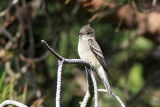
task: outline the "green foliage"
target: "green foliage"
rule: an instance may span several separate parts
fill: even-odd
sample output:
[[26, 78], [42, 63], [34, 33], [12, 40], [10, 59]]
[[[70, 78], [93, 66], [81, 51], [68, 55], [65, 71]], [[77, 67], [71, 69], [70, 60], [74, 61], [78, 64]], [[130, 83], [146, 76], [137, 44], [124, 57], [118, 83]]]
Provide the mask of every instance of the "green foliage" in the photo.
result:
[[[8, 99], [13, 100], [19, 101], [17, 100], [21, 101], [22, 98], [22, 103], [25, 103], [26, 96], [27, 94], [27, 90], [26, 92], [25, 90], [22, 94], [17, 94], [16, 96], [15, 92], [14, 88], [15, 88], [14, 84], [15, 80], [13, 77], [10, 81], [6, 82], [5, 80], [7, 76], [7, 74], [6, 70], [5, 70], [1, 72], [2, 75], [0, 77], [0, 103], [1, 103], [6, 100], [10, 100]], [[27, 87], [25, 87], [25, 89], [26, 91]]]
[[13, 85], [14, 79], [9, 82], [11, 83], [6, 84], [5, 82], [6, 74], [6, 70], [5, 70], [1, 72], [3, 73], [2, 74], [0, 78], [0, 103], [6, 99], [10, 99], [11, 98], [12, 100], [13, 96], [12, 97], [14, 89], [14, 87], [13, 89], [14, 83]]
[[0, 12], [1, 12], [5, 9], [7, 8], [8, 3], [9, 2], [5, 0], [1, 0], [0, 3]]
[[143, 86], [144, 82], [143, 75], [142, 76], [143, 72], [143, 68], [141, 64], [139, 63], [135, 63], [131, 68], [129, 74], [128, 81], [128, 85], [129, 91], [133, 92], [131, 93], [137, 93], [135, 92], [139, 91], [139, 89]]
[[5, 69], [2, 73], [1, 77], [0, 78], [0, 90], [2, 90], [2, 86], [4, 85], [4, 80], [6, 76], [6, 71]]
[[68, 38], [65, 31], [65, 34], [63, 31], [61, 34], [60, 45], [59, 43], [60, 46], [59, 47], [60, 53], [59, 51], [60, 55], [62, 55], [63, 57], [67, 57], [66, 56], [68, 52]]
[[123, 88], [124, 86], [125, 88], [125, 82], [126, 84], [125, 78], [123, 76], [119, 78], [119, 80], [118, 85]]
[[66, 4], [67, 4], [71, 1], [70, 0], [66, 0], [65, 3]]
[[143, 53], [150, 50], [153, 46], [153, 44], [150, 40], [145, 38], [146, 37], [139, 36], [134, 42], [131, 47], [131, 49], [135, 52], [143, 52]]
[[[58, 64], [57, 60], [58, 61], [53, 55], [49, 55], [47, 58], [46, 62], [47, 64], [48, 69], [49, 67], [48, 71], [50, 78], [56, 78], [57, 72]], [[40, 79], [41, 79], [41, 78], [40, 77]]]

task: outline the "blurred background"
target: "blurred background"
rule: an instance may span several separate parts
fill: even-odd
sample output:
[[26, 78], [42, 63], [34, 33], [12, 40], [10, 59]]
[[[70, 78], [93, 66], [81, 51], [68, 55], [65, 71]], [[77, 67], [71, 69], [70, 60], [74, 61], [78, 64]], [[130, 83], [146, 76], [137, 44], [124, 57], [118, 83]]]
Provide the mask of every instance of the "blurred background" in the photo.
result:
[[[51, 107], [55, 106], [55, 102], [57, 75], [57, 60], [47, 49], [41, 42], [41, 40], [45, 40], [50, 45], [62, 56], [66, 58], [79, 58], [77, 50], [78, 36], [79, 31], [82, 26], [89, 23], [95, 29], [96, 35], [96, 39], [100, 46], [104, 54], [109, 71], [113, 79], [109, 78], [110, 84], [114, 93], [116, 93], [128, 107], [160, 107], [160, 0], [0, 0], [0, 103], [5, 100], [10, 99], [18, 101], [34, 107]], [[63, 68], [62, 79], [61, 102], [61, 107], [78, 107], [84, 96], [87, 88], [86, 78], [85, 77], [84, 66], [76, 65], [64, 65]], [[99, 101], [100, 107], [120, 107], [119, 103], [113, 97], [103, 93], [99, 93]], [[104, 88], [103, 84], [95, 73], [98, 84], [98, 88]]]

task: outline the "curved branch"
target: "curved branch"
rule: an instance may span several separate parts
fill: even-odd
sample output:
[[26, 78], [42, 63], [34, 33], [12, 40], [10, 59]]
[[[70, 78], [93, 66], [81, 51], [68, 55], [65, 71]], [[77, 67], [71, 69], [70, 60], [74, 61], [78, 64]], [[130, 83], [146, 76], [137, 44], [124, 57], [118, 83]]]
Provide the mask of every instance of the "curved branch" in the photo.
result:
[[8, 105], [13, 105], [19, 107], [29, 107], [19, 102], [11, 100], [6, 100], [4, 101], [0, 104], [0, 107], [4, 107]]
[[[117, 100], [121, 105], [121, 107], [125, 107], [125, 105], [124, 104], [116, 94], [112, 92], [112, 96], [116, 98]], [[107, 92], [107, 90], [105, 89], [98, 89], [99, 92]]]
[[[60, 99], [61, 83], [61, 76], [63, 63], [70, 64], [82, 64], [84, 65], [89, 67], [89, 68], [88, 70], [86, 66], [86, 70], [85, 68], [86, 73], [87, 83], [88, 89], [81, 105], [81, 107], [85, 107], [89, 106], [91, 101], [93, 97], [93, 85], [94, 87], [94, 92], [95, 102], [94, 106], [97, 107], [98, 107], [98, 91], [106, 92], [108, 91], [104, 89], [99, 89], [99, 90], [97, 89], [97, 85], [96, 80], [94, 76], [92, 68], [93, 68], [91, 64], [81, 59], [66, 59], [61, 56], [57, 53], [43, 40], [40, 41], [49, 49], [49, 50], [52, 54], [56, 56], [59, 61], [58, 62], [59, 66], [58, 68], [57, 83], [56, 101], [56, 107], [60, 107]], [[118, 96], [114, 93], [112, 91], [112, 96], [116, 98], [117, 100], [121, 105], [121, 107], [125, 107], [125, 106]], [[88, 75], [88, 71], [90, 75], [89, 77]]]
[[[62, 62], [66, 64], [82, 64], [90, 68], [89, 69], [88, 71], [91, 77], [92, 82], [94, 87], [95, 104], [95, 105], [93, 106], [98, 107], [98, 97], [97, 84], [93, 73], [92, 68], [93, 68], [91, 64], [81, 59], [66, 59], [61, 56], [57, 53], [43, 40], [40, 41], [48, 48], [48, 50], [55, 56], [56, 56], [60, 63], [61, 62]], [[58, 79], [57, 84], [57, 93], [59, 94], [56, 94], [56, 107], [60, 107], [60, 89], [61, 91], [60, 86], [58, 86], [59, 82], [61, 82], [60, 80], [62, 79]], [[60, 71], [62, 67], [61, 67], [62, 65], [63, 64], [59, 65], [58, 72], [60, 68]], [[60, 76], [61, 78], [61, 74], [60, 73], [58, 77]], [[88, 97], [88, 93], [86, 93], [87, 95]], [[91, 91], [91, 89], [88, 90]], [[89, 93], [91, 93], [90, 91]], [[58, 100], [58, 104], [57, 102]]]

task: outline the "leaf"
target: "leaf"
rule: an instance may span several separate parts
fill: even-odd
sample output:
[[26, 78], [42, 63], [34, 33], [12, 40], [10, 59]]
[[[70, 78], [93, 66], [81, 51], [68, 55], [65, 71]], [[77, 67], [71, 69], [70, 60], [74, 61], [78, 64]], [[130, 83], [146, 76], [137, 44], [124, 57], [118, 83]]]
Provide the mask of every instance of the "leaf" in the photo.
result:
[[139, 63], [135, 63], [137, 64], [134, 64], [130, 70], [129, 75], [128, 85], [129, 91], [134, 92], [132, 93], [136, 93], [143, 85], [144, 83], [143, 74], [142, 76], [143, 70], [142, 65]]
[[66, 0], [65, 3], [66, 4], [67, 4], [71, 1], [70, 0]]

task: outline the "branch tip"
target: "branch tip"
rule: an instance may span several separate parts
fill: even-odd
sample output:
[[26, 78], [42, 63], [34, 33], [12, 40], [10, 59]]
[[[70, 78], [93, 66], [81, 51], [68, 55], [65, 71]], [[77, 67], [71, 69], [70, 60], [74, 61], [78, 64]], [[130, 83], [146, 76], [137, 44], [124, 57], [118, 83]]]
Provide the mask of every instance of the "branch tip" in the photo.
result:
[[41, 39], [41, 43], [44, 43], [46, 41], [42, 40]]

